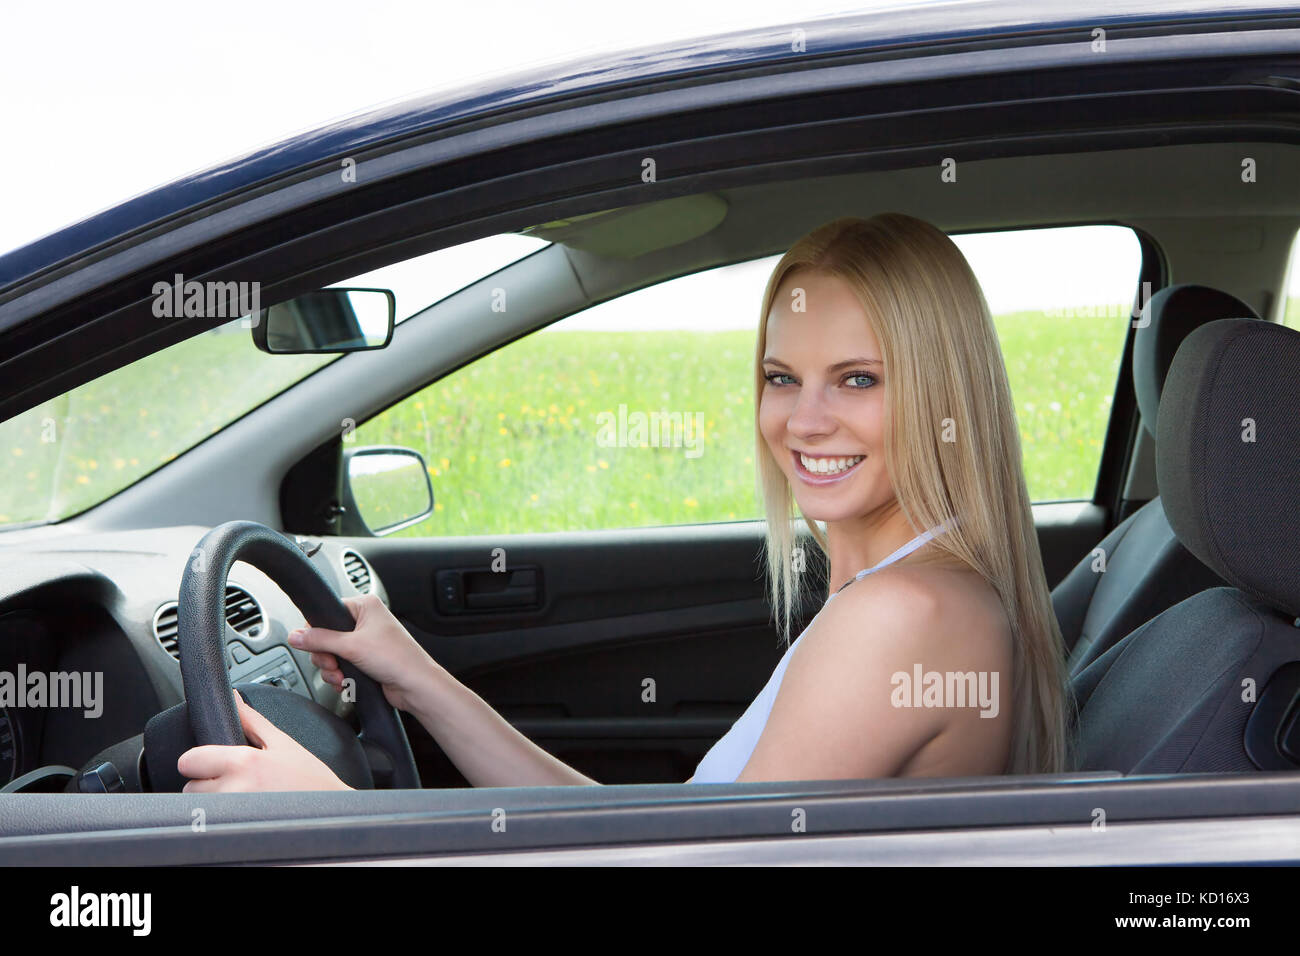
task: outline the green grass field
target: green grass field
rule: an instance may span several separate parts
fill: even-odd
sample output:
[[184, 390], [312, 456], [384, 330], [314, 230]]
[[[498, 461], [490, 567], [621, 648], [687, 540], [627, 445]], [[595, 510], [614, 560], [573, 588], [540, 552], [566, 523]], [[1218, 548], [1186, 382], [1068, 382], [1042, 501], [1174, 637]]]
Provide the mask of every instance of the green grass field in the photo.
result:
[[[6, 466], [0, 477], [0, 524], [60, 519], [76, 513], [112, 495], [204, 439], [298, 379], [335, 357], [330, 355], [272, 356], [255, 349], [247, 331], [241, 329], [220, 334], [204, 333], [95, 380], [0, 424], [0, 453]], [[231, 463], [231, 481], [238, 480], [239, 463]]]
[[[761, 516], [754, 486], [753, 331], [694, 333], [553, 332], [527, 337], [433, 385], [356, 429], [359, 444], [400, 444], [420, 450], [430, 465], [436, 501], [432, 517], [398, 534], [416, 536], [612, 528], [750, 519]], [[1092, 496], [1127, 318], [1045, 319], [1041, 313], [1021, 313], [997, 318], [1022, 435], [1028, 488], [1033, 501]], [[699, 457], [688, 457], [682, 447], [610, 447], [599, 445], [597, 412], [616, 412], [621, 403], [630, 411], [674, 411], [702, 418]]]
[[[754, 485], [752, 331], [686, 333], [554, 331], [529, 336], [423, 390], [356, 429], [356, 444], [396, 444], [420, 450], [429, 465], [436, 501], [433, 516], [397, 534], [419, 536], [595, 529], [750, 519], [760, 516]], [[253, 349], [245, 333], [194, 338], [0, 424], [0, 452], [8, 466], [0, 476], [0, 523], [62, 519], [108, 497], [327, 361], [330, 356], [268, 356]], [[1128, 318], [1058, 317], [1026, 312], [996, 317], [1021, 432], [1027, 487], [1033, 501], [1091, 497]], [[677, 412], [701, 423], [697, 458], [684, 447], [601, 447], [597, 413], [616, 412], [621, 403], [631, 412]], [[1300, 328], [1300, 302], [1288, 302], [1287, 325]], [[239, 481], [239, 462], [231, 462], [230, 479]]]

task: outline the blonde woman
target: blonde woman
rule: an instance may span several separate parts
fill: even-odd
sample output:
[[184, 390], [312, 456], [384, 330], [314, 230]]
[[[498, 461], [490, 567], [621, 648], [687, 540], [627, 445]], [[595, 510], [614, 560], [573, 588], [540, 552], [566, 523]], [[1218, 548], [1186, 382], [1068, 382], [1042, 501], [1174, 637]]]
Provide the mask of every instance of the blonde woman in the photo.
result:
[[[1063, 772], [1070, 764], [1068, 696], [1061, 635], [1050, 603], [1023, 475], [1018, 432], [1003, 360], [983, 293], [965, 258], [945, 234], [919, 219], [894, 213], [832, 221], [801, 238], [778, 263], [765, 290], [755, 362], [757, 478], [769, 526], [766, 553], [770, 597], [787, 651], [755, 701], [700, 763], [689, 783]], [[358, 627], [347, 634], [314, 627], [291, 634], [290, 643], [308, 650], [327, 681], [341, 686], [340, 656], [380, 682], [390, 703], [415, 715], [473, 786], [524, 786], [597, 783], [533, 744], [429, 656], [379, 600], [371, 596], [346, 600]], [[327, 767], [234, 695], [252, 747], [196, 747], [180, 758], [187, 792], [345, 788]], [[796, 641], [788, 643], [808, 575], [826, 572], [827, 598]], [[795, 508], [808, 533], [798, 533]]]

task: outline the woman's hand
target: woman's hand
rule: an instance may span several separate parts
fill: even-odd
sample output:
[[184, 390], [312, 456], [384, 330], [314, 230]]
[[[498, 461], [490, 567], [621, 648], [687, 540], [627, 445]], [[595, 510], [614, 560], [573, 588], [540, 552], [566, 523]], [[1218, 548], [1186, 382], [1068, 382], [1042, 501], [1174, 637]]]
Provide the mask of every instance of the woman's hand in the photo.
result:
[[311, 659], [325, 681], [341, 691], [343, 687], [343, 675], [339, 666], [339, 657], [344, 658], [381, 685], [386, 699], [395, 708], [412, 711], [411, 702], [426, 686], [437, 665], [376, 595], [371, 594], [342, 599], [357, 624], [353, 631], [343, 632], [317, 627], [298, 629], [287, 637], [291, 645], [311, 652]]
[[182, 790], [187, 793], [314, 790], [351, 790], [317, 757], [255, 710], [236, 691], [234, 695], [244, 732], [251, 746], [204, 745], [192, 748], [181, 755], [177, 765], [179, 772], [190, 780]]

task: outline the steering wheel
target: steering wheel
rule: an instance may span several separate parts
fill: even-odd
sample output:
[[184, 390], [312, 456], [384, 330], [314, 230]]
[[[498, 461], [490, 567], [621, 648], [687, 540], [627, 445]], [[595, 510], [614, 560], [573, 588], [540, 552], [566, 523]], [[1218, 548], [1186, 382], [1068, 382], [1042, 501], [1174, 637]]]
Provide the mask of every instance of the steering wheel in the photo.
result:
[[[228, 573], [235, 560], [246, 561], [273, 579], [298, 607], [310, 625], [338, 631], [353, 631], [356, 622], [327, 579], [294, 542], [272, 529], [253, 521], [231, 521], [213, 528], [200, 540], [182, 577], [178, 611], [178, 637], [185, 702], [173, 709], [170, 728], [162, 721], [171, 711], [156, 716], [145, 733], [145, 752], [175, 753], [174, 741], [183, 731], [179, 708], [188, 712], [188, 727], [198, 745], [243, 745], [247, 743], [237, 712], [225, 660], [225, 592]], [[355, 736], [346, 722], [327, 709], [290, 690], [259, 684], [243, 684], [235, 688], [261, 713], [322, 760], [351, 787], [374, 788], [371, 768], [389, 770], [393, 788], [418, 789], [421, 784], [412, 752], [397, 710], [387, 701], [379, 684], [340, 657], [340, 669], [352, 682], [362, 732]], [[168, 775], [165, 758], [157, 768], [150, 760], [151, 776]], [[155, 739], [163, 742], [161, 747], [150, 743], [151, 728]]]

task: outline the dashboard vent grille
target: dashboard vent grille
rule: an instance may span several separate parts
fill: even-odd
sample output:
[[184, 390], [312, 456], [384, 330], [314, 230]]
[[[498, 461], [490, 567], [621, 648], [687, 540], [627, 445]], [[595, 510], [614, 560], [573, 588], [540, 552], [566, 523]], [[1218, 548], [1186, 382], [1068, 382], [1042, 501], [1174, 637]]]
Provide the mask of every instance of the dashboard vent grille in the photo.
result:
[[251, 637], [258, 637], [262, 631], [263, 619], [262, 610], [254, 598], [246, 591], [236, 586], [227, 586], [225, 597], [225, 614], [227, 622], [238, 633]]
[[[246, 591], [238, 586], [228, 585], [225, 594], [225, 615], [227, 623], [237, 632], [249, 637], [258, 637], [262, 632], [264, 621], [262, 610], [255, 599]], [[178, 603], [173, 601], [161, 606], [155, 614], [153, 622], [154, 634], [159, 643], [177, 662], [180, 658], [178, 640]]]
[[178, 633], [178, 606], [176, 602], [169, 602], [158, 609], [154, 617], [153, 625], [154, 633], [161, 646], [175, 659], [179, 662]]
[[361, 593], [369, 593], [371, 589], [371, 574], [369, 566], [361, 555], [351, 550], [344, 550], [342, 557], [344, 569], [354, 588]]

